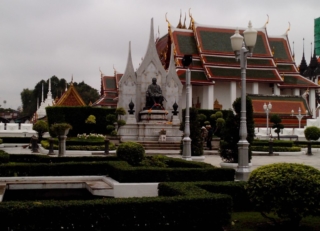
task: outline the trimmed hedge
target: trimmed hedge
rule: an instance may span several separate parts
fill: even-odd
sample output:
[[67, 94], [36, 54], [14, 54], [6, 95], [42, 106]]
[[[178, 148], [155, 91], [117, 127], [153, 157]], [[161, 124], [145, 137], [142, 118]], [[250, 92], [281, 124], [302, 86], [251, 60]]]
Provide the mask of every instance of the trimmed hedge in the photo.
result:
[[0, 150], [0, 164], [7, 163], [9, 162], [9, 154], [2, 150]]
[[[273, 140], [273, 147], [293, 147], [294, 145], [294, 141], [278, 140]], [[267, 146], [269, 145], [269, 141], [267, 140], [254, 140], [252, 144], [252, 146]]]
[[6, 164], [1, 165], [0, 172], [0, 177], [23, 176], [64, 176], [87, 175], [108, 175], [107, 163], [109, 163], [105, 161], [99, 162], [71, 162], [65, 163], [67, 162], [61, 163], [14, 163], [10, 162]]
[[216, 182], [211, 182], [205, 181], [207, 182], [168, 182], [160, 183], [158, 188], [159, 190], [159, 196], [175, 196], [182, 195], [186, 196], [203, 195], [209, 195], [212, 193], [225, 194], [231, 196], [233, 200], [233, 211], [253, 211], [254, 206], [251, 202], [245, 189], [247, 182], [234, 181]]
[[9, 155], [9, 161], [12, 162], [36, 163], [55, 163], [76, 162], [95, 162], [108, 161], [112, 161], [119, 160], [117, 157], [113, 156], [89, 156], [73, 157], [69, 156], [63, 157], [53, 157], [46, 155], [25, 154], [16, 154], [12, 155]]
[[[124, 161], [118, 161], [108, 162], [108, 169], [110, 177], [120, 182], [125, 182], [129, 183], [136, 182], [161, 182], [184, 181], [234, 181], [235, 171], [236, 170], [232, 169], [217, 168], [209, 164], [201, 163], [190, 162], [179, 159], [173, 158], [169, 158], [171, 159], [167, 162], [168, 168], [150, 167], [142, 167], [138, 166], [134, 167]], [[182, 161], [185, 161], [185, 166], [183, 167]], [[196, 164], [192, 165], [191, 163]]]
[[[77, 134], [90, 133], [94, 132], [100, 134], [106, 134], [106, 128], [107, 124], [106, 117], [109, 114], [115, 114], [115, 108], [102, 108], [87, 106], [78, 106], [74, 107], [64, 106], [58, 106], [56, 107], [46, 107], [46, 112], [48, 120], [49, 127], [55, 123], [68, 123], [72, 125], [73, 129], [69, 131], [68, 136], [72, 136], [76, 137]], [[90, 124], [90, 126], [83, 126], [86, 120], [90, 115], [96, 116], [96, 124]], [[52, 136], [51, 130], [50, 133]]]
[[31, 139], [30, 137], [4, 137], [0, 138], [3, 140], [3, 143], [26, 143], [26, 144], [30, 143]]
[[[273, 152], [297, 152], [301, 151], [301, 147], [286, 147], [276, 146], [274, 147], [273, 148]], [[258, 151], [269, 152], [269, 146], [253, 146], [251, 147], [252, 151]]]
[[158, 197], [152, 198], [148, 197], [140, 198], [107, 198], [94, 200], [80, 201], [56, 201], [24, 202], [20, 201], [14, 202], [4, 202], [0, 203], [0, 230], [125, 230], [175, 230], [184, 228], [186, 230], [206, 230], [209, 226], [211, 230], [221, 230], [223, 226], [230, 223], [231, 215], [232, 200], [230, 196], [226, 195], [210, 194], [212, 195], [179, 196], [173, 197]]

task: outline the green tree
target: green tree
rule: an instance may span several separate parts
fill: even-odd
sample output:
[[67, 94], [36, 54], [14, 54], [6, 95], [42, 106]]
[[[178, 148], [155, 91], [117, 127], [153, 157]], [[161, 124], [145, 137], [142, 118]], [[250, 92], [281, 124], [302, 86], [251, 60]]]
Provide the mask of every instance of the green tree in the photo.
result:
[[[227, 117], [225, 125], [222, 130], [221, 133], [220, 151], [220, 155], [224, 161], [234, 163], [238, 163], [238, 143], [240, 139], [239, 131], [240, 129], [241, 107], [241, 98], [237, 98], [233, 103], [233, 108], [236, 114], [234, 115], [232, 111], [230, 110]], [[251, 100], [247, 95], [246, 100], [246, 113], [247, 131], [247, 135], [246, 139], [251, 146], [254, 138], [254, 130], [253, 109]], [[248, 156], [250, 162], [251, 159], [251, 149], [249, 145], [249, 151]]]
[[275, 129], [274, 132], [277, 133], [278, 140], [280, 140], [280, 133], [282, 128], [283, 130], [284, 126], [285, 125], [281, 124], [282, 120], [280, 116], [277, 114], [272, 114], [270, 118], [270, 122], [274, 123], [273, 124], [272, 128]]
[[33, 94], [33, 90], [26, 88], [27, 89], [23, 89], [23, 91], [19, 94], [21, 95], [22, 107], [22, 115], [25, 116], [32, 116], [36, 109], [36, 99]]
[[[190, 108], [189, 112], [190, 114], [189, 120], [191, 121], [190, 125], [190, 129], [191, 149], [191, 155], [194, 156], [199, 156], [203, 155], [203, 143], [201, 135], [201, 129], [200, 124], [198, 120], [198, 110], [195, 108]], [[180, 126], [180, 130], [183, 131], [184, 131], [185, 125], [185, 109], [183, 112], [183, 121]], [[181, 145], [181, 154], [183, 151], [183, 145]]]
[[[45, 99], [48, 93], [49, 85], [49, 80], [40, 80], [35, 86], [33, 90], [29, 89], [24, 89], [21, 93], [21, 98], [23, 111], [23, 115], [32, 115], [36, 111], [37, 107], [37, 101], [40, 105], [42, 99], [42, 87], [43, 89], [43, 95]], [[77, 81], [73, 83], [74, 86], [85, 103], [85, 104], [89, 105], [90, 102], [95, 102], [99, 97], [98, 91], [90, 86], [86, 84], [83, 81], [78, 84]], [[60, 79], [55, 76], [50, 77], [51, 83], [51, 91], [53, 99], [61, 97], [65, 91], [68, 86], [69, 85], [65, 79]]]
[[90, 103], [94, 103], [95, 101], [99, 99], [100, 95], [99, 96], [98, 90], [95, 89], [88, 85], [82, 81], [83, 82], [79, 82], [81, 83], [74, 82], [74, 86], [79, 94], [82, 98], [86, 105], [89, 105]]
[[46, 131], [47, 133], [49, 129], [48, 124], [46, 121], [42, 120], [38, 120], [33, 126], [33, 130], [37, 131], [38, 133], [39, 140], [37, 141], [41, 142], [43, 135]]

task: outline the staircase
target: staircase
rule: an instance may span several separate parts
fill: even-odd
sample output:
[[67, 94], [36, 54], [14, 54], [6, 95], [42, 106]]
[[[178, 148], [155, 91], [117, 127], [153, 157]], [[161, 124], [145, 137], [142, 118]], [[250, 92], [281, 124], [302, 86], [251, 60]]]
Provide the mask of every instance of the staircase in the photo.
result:
[[144, 146], [145, 150], [180, 150], [180, 141], [176, 142], [171, 141], [173, 142], [164, 141], [166, 142], [152, 141], [136, 141]]

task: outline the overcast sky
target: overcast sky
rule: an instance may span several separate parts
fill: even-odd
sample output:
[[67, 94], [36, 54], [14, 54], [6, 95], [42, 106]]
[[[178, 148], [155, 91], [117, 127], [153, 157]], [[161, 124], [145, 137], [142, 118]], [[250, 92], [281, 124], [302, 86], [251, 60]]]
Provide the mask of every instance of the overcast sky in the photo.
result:
[[[155, 34], [159, 29], [161, 37], [167, 33], [167, 24], [165, 20], [165, 14], [172, 25], [177, 26], [181, 9], [183, 15], [188, 12], [190, 7], [194, 19], [197, 23], [220, 26], [246, 27], [250, 19], [254, 27], [263, 27], [269, 14], [269, 22], [267, 29], [269, 35], [283, 35], [288, 28], [290, 21], [291, 27], [289, 34], [290, 45], [294, 40], [294, 49], [296, 56], [296, 64], [300, 64], [302, 53], [303, 38], [305, 38], [305, 54], [309, 64], [311, 53], [311, 45], [314, 41], [314, 19], [320, 17], [320, 0], [310, 0], [306, 1], [296, 0], [175, 0], [163, 0], [159, 1], [149, 0], [65, 0], [0, 0], [0, 102], [3, 107], [17, 109], [21, 104], [20, 94], [24, 88], [33, 89], [36, 84], [43, 79], [47, 80], [53, 75], [71, 81], [72, 74], [75, 82], [83, 81], [94, 88], [100, 90], [100, 76], [99, 67], [105, 75], [113, 75], [113, 65], [120, 74], [124, 72], [127, 58], [129, 41], [131, 41], [132, 53], [134, 68], [137, 68], [146, 51], [150, 29], [150, 20], [154, 17]], [[8, 101], [4, 106], [3, 100]], [[189, 24], [189, 16], [186, 23]]]

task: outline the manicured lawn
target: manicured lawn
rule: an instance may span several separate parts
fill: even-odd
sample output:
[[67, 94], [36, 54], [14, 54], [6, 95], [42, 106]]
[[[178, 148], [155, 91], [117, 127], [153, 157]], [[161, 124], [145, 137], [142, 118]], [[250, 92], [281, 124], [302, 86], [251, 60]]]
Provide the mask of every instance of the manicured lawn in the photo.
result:
[[299, 231], [316, 231], [320, 230], [320, 217], [309, 217], [303, 218], [301, 222], [299, 227], [289, 227], [285, 224], [280, 224], [276, 226], [270, 221], [262, 216], [259, 212], [234, 212], [232, 215], [232, 225], [225, 227], [224, 231], [271, 231], [269, 230], [276, 231], [296, 230]]

